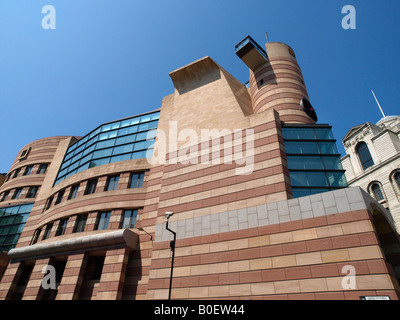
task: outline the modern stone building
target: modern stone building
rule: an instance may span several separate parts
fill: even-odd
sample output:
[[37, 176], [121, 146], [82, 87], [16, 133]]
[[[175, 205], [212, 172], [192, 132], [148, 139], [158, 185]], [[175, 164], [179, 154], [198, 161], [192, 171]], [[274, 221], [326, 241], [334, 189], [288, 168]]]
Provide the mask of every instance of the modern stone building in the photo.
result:
[[376, 123], [378, 124], [367, 123], [351, 128], [343, 139], [343, 143], [346, 153], [342, 160], [349, 186], [359, 186], [366, 191], [382, 205], [389, 210], [393, 217], [399, 233], [400, 230], [400, 116], [386, 116]]
[[[83, 137], [57, 137], [36, 141], [23, 148], [12, 165], [7, 180], [0, 189], [0, 210], [7, 211], [10, 207], [31, 204], [29, 214], [17, 243], [5, 248], [3, 274], [0, 284], [0, 299], [197, 299], [360, 299], [366, 296], [380, 296], [399, 299], [398, 271], [400, 246], [389, 212], [360, 188], [348, 188], [330, 126], [317, 123], [317, 116], [310, 103], [304, 80], [293, 49], [282, 43], [267, 43], [265, 51], [249, 36], [236, 46], [236, 54], [250, 69], [250, 86], [246, 87], [208, 56], [170, 73], [175, 92], [163, 98], [160, 109], [101, 125]], [[55, 280], [56, 290], [43, 285], [43, 279]], [[32, 186], [38, 187], [34, 196], [29, 190]]]

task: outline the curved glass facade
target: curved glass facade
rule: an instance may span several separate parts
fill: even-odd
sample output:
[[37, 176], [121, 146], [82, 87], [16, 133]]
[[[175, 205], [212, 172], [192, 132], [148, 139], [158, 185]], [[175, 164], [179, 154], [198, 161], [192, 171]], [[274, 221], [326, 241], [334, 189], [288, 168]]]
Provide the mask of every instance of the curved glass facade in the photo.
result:
[[[56, 184], [74, 174], [100, 165], [121, 161], [134, 159], [145, 158], [152, 155], [152, 150], [155, 137], [155, 129], [153, 134], [148, 134], [150, 130], [158, 128], [159, 111], [158, 111], [104, 124], [94, 130], [69, 147], [59, 170], [55, 183]], [[151, 152], [147, 153], [148, 149]]]
[[0, 252], [6, 251], [6, 252], [14, 248], [17, 243], [21, 233], [32, 209], [33, 203], [29, 204], [19, 205], [5, 208], [0, 208]]

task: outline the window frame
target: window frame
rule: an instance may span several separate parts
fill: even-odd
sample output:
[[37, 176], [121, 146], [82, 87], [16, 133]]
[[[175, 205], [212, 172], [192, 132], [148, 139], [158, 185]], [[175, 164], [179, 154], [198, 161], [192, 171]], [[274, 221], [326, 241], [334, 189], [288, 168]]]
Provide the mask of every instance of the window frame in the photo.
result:
[[[135, 228], [138, 216], [138, 209], [125, 209], [123, 214], [122, 217], [121, 225], [121, 229], [124, 229]], [[127, 216], [127, 212], [132, 212], [131, 216]], [[125, 223], [125, 220], [128, 220], [128, 223]], [[133, 219], [134, 219], [134, 223], [132, 223]]]
[[[364, 171], [371, 167], [375, 164], [371, 154], [367, 143], [363, 141], [362, 141], [357, 144], [357, 145], [355, 149], [357, 156], [361, 166], [361, 169]], [[359, 149], [363, 148], [362, 149], [362, 150]]]
[[[141, 171], [143, 172], [135, 172], [130, 175], [130, 177], [128, 187], [130, 189], [142, 188], [145, 176], [145, 171]], [[136, 186], [132, 186], [134, 180], [133, 179], [133, 178], [136, 174], [138, 177], [136, 180]]]
[[88, 216], [88, 214], [79, 214], [81, 215], [77, 215], [74, 226], [73, 231], [73, 233], [77, 233], [84, 232], [85, 230], [86, 225]]
[[94, 194], [96, 191], [98, 180], [98, 178], [96, 178], [88, 180], [85, 188], [84, 195], [87, 195]]
[[95, 228], [95, 230], [107, 230], [108, 228], [111, 215], [111, 211], [105, 211], [97, 213], [97, 216]]
[[67, 199], [67, 200], [74, 199], [76, 198], [79, 191], [80, 186], [79, 182], [78, 184], [75, 184], [71, 186]]
[[108, 177], [107, 180], [104, 191], [110, 191], [117, 190], [118, 188], [118, 187], [120, 176], [118, 173], [117, 175], [113, 175]]

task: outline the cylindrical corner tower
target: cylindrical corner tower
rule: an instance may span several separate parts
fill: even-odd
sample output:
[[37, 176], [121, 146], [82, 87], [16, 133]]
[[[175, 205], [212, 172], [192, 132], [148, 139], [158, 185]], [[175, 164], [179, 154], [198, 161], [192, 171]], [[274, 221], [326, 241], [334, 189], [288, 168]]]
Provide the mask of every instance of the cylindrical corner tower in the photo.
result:
[[252, 105], [254, 113], [258, 113], [272, 108], [278, 111], [281, 121], [287, 123], [314, 124], [317, 120], [315, 113], [310, 104], [306, 87], [303, 78], [301, 70], [297, 62], [294, 51], [288, 45], [278, 42], [274, 42], [266, 43], [266, 52], [250, 37], [246, 37], [236, 48], [236, 53], [246, 64], [250, 69], [250, 93], [252, 100]]

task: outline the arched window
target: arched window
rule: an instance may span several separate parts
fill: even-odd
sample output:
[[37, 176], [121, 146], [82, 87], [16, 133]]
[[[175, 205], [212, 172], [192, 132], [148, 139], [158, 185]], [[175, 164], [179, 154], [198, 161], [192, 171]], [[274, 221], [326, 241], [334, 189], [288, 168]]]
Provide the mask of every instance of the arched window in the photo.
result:
[[398, 187], [400, 188], [400, 172], [397, 172], [394, 176], [394, 181], [396, 182]]
[[380, 201], [385, 199], [381, 188], [379, 184], [375, 183], [371, 186], [371, 190], [374, 196], [377, 201]]
[[374, 164], [373, 160], [370, 153], [367, 144], [364, 142], [360, 142], [362, 143], [359, 143], [356, 149], [356, 151], [360, 160], [363, 170], [365, 170]]

